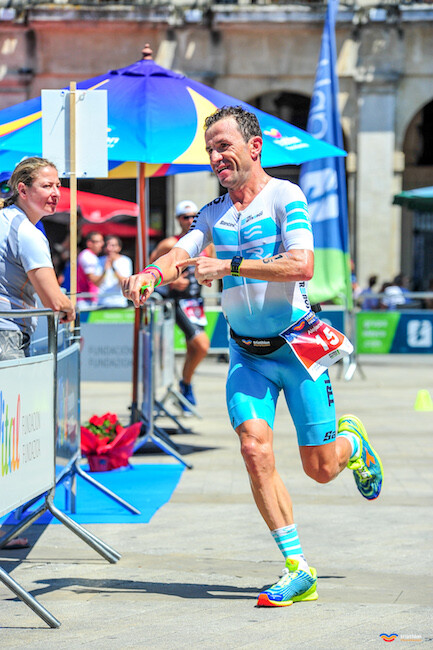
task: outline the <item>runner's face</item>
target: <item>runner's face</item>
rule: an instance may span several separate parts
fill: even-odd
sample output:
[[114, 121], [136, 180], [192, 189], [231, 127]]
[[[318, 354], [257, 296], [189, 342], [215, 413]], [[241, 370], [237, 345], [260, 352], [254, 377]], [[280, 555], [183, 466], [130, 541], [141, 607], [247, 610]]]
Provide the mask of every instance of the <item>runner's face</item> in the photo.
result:
[[251, 154], [256, 145], [257, 138], [252, 138], [246, 143], [233, 117], [229, 117], [220, 120], [214, 124], [206, 131], [205, 135], [206, 149], [208, 153], [212, 169], [222, 186], [230, 190], [234, 190], [242, 186], [248, 179], [251, 172], [253, 161]]
[[60, 183], [56, 169], [50, 166], [47, 166], [40, 169], [31, 186], [28, 186], [21, 182], [18, 184], [19, 204], [23, 208], [27, 215], [33, 222], [37, 222], [42, 216], [55, 213], [60, 197]]

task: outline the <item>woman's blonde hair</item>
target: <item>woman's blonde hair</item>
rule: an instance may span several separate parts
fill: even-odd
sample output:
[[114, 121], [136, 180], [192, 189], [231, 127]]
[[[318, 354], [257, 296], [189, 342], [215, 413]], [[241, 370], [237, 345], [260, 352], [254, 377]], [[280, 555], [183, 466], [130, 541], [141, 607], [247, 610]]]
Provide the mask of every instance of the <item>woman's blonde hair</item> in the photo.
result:
[[1, 207], [6, 207], [15, 203], [18, 197], [18, 186], [20, 182], [24, 183], [27, 187], [31, 187], [41, 169], [47, 167], [51, 167], [57, 170], [56, 166], [45, 158], [33, 156], [25, 159], [16, 166], [9, 181], [9, 185], [12, 191], [10, 195], [5, 199], [3, 199]]

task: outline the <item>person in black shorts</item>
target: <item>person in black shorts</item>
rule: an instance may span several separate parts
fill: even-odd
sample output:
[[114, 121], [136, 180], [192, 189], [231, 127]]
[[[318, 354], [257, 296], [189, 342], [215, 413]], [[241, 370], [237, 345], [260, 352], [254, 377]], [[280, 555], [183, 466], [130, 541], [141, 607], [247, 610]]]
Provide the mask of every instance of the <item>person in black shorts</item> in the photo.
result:
[[[196, 400], [192, 386], [192, 378], [197, 367], [206, 356], [210, 345], [209, 339], [204, 330], [206, 323], [203, 307], [203, 300], [201, 296], [201, 286], [195, 278], [195, 266], [187, 268], [177, 280], [158, 291], [163, 296], [175, 300], [175, 313], [176, 323], [185, 335], [187, 349], [179, 385], [180, 392], [192, 405], [196, 405]], [[157, 245], [150, 256], [151, 263], [159, 257], [171, 250], [181, 237], [187, 233], [198, 210], [196, 204], [189, 200], [183, 200], [177, 204], [175, 214], [181, 229], [180, 234], [166, 238]], [[184, 414], [192, 414], [186, 405], [180, 404]], [[206, 253], [211, 254], [212, 250]]]

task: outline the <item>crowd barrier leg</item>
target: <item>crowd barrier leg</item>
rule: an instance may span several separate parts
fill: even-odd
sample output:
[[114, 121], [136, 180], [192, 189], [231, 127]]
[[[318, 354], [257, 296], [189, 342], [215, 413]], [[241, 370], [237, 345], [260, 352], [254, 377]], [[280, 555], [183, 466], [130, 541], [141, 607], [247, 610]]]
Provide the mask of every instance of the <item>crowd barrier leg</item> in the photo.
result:
[[366, 376], [359, 361], [357, 353], [357, 343], [356, 339], [357, 335], [356, 328], [356, 313], [352, 310], [346, 311], [345, 312], [345, 331], [347, 331], [348, 336], [354, 347], [354, 351], [348, 356], [343, 358], [342, 363], [339, 364], [339, 369], [338, 378], [344, 377], [345, 381], [350, 381], [353, 377], [357, 369], [362, 377], [365, 381]]
[[121, 558], [121, 554], [100, 539], [92, 533], [73, 520], [55, 506], [53, 500], [53, 495], [50, 491], [46, 498], [46, 504], [47, 508], [51, 513], [56, 518], [104, 558], [111, 563], [115, 563]]
[[0, 580], [19, 598], [43, 620], [52, 628], [59, 628], [61, 624], [48, 610], [44, 607], [29, 593], [14, 580], [5, 570], [0, 567]]
[[47, 511], [47, 507], [45, 503], [43, 505], [23, 519], [23, 520], [12, 528], [6, 535], [1, 538], [0, 549], [5, 547], [9, 541], [18, 536], [28, 528]]
[[[181, 393], [171, 386], [169, 386], [167, 390], [167, 397], [172, 396], [176, 398], [176, 400], [188, 408], [197, 418], [202, 419], [202, 417], [196, 407], [189, 402]], [[174, 416], [167, 411], [166, 414], [174, 420]], [[163, 403], [165, 401], [164, 397]]]
[[79, 465], [79, 460], [77, 459], [74, 465], [74, 471], [80, 476], [94, 487], [100, 491], [130, 512], [134, 514], [140, 515], [142, 513], [140, 511], [121, 497], [115, 493], [105, 486], [100, 483], [84, 471]]
[[[167, 433], [162, 429], [152, 424], [151, 428], [149, 427], [146, 434], [138, 439], [134, 447], [134, 453], [147, 443], [152, 442], [165, 453], [174, 457], [186, 467], [192, 469], [192, 464], [188, 463], [181, 454], [177, 445], [172, 441]], [[141, 411], [137, 411], [138, 415], [143, 422], [146, 423], [146, 419]]]
[[155, 400], [155, 419], [161, 417], [161, 413], [173, 421], [180, 431], [180, 432], [185, 434], [187, 433], [191, 433], [191, 429], [185, 427], [174, 414], [171, 413], [165, 406], [165, 398], [170, 395], [167, 391], [167, 395], [161, 401]]
[[[159, 354], [158, 365], [161, 369], [172, 364], [165, 357], [161, 347], [170, 340], [169, 351], [173, 356], [172, 331], [166, 332], [162, 329], [164, 317], [164, 311], [159, 312], [160, 320], [156, 324], [155, 319], [156, 304], [149, 302], [143, 308], [143, 313], [145, 317], [145, 327], [140, 330], [140, 337], [142, 360], [142, 379], [143, 389], [142, 410], [135, 409], [135, 417], [144, 424], [146, 433], [137, 440], [134, 447], [134, 453], [148, 442], [152, 442], [164, 452], [174, 457], [186, 467], [192, 470], [192, 465], [185, 460], [180, 452], [178, 447], [170, 438], [167, 432], [154, 424], [155, 410], [155, 388], [157, 381], [157, 349]], [[159, 334], [159, 343], [155, 340]]]
[[350, 381], [353, 377], [357, 369], [362, 377], [365, 381], [366, 376], [358, 359], [356, 353], [352, 353], [347, 357], [344, 358], [342, 364], [344, 371], [339, 374], [343, 374], [345, 380]]

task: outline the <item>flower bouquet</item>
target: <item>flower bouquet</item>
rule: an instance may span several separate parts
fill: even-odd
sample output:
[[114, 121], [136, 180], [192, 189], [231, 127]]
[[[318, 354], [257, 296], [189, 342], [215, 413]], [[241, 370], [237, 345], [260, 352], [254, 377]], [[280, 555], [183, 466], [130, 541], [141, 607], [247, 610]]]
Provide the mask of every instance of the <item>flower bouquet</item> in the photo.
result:
[[139, 434], [142, 424], [139, 422], [125, 428], [120, 423], [116, 414], [108, 413], [101, 416], [92, 416], [81, 428], [81, 450], [88, 460], [90, 472], [107, 471], [128, 465], [130, 456], [132, 455], [135, 441]]

